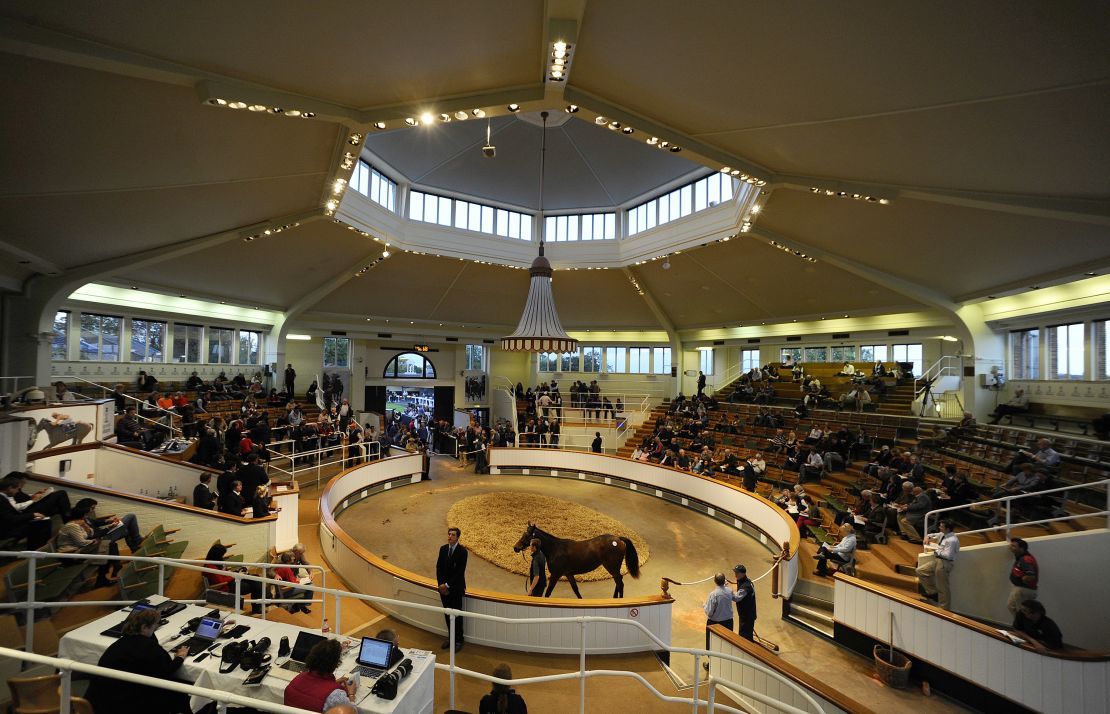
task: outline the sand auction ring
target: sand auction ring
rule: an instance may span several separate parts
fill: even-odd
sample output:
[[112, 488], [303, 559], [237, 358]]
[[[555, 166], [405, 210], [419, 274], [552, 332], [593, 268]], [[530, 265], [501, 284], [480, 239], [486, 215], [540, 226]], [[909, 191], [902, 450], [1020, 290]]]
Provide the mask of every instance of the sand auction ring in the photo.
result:
[[[580, 504], [549, 496], [518, 491], [497, 491], [467, 497], [455, 502], [448, 511], [446, 523], [459, 527], [465, 535], [465, 543], [472, 554], [514, 574], [527, 575], [530, 563], [528, 557], [515, 552], [513, 548], [530, 523], [534, 523], [547, 532], [559, 537], [574, 540], [585, 540], [604, 534], [627, 537], [635, 544], [641, 568], [650, 559], [650, 546], [641, 535], [620, 521]], [[594, 570], [575, 577], [580, 581], [597, 581], [613, 578], [602, 566]], [[626, 563], [622, 568], [622, 573], [628, 572]]]

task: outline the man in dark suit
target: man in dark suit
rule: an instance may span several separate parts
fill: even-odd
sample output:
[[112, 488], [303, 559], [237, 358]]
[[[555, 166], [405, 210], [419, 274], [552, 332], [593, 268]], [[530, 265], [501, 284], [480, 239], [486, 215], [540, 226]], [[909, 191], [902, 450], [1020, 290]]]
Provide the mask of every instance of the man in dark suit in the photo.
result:
[[225, 494], [221, 492], [220, 499], [220, 512], [231, 515], [242, 516], [243, 510], [247, 505], [242, 495], [243, 487], [242, 481], [235, 480], [230, 483], [230, 490]]
[[[436, 577], [443, 607], [461, 610], [466, 587], [465, 574], [468, 556], [468, 550], [458, 542], [462, 532], [456, 527], [448, 527], [447, 543], [440, 548], [436, 566]], [[455, 636], [453, 647], [456, 652], [462, 648], [464, 643], [464, 618], [457, 617], [455, 623]], [[453, 645], [449, 633], [448, 639], [443, 642], [441, 649], [447, 649]], [[445, 614], [445, 620], [450, 634], [450, 618]]]
[[20, 509], [16, 507], [15, 495], [21, 491], [23, 479], [19, 472], [12, 472], [0, 480], [0, 538], [14, 537], [19, 538], [26, 537], [28, 549], [35, 550], [45, 544], [51, 536], [51, 522], [48, 516], [28, 508]]
[[236, 479], [242, 482], [242, 489], [246, 499], [253, 499], [256, 490], [258, 486], [268, 484], [270, 480], [265, 470], [259, 463], [259, 456], [256, 452], [252, 452], [245, 457], [246, 464], [241, 466], [237, 472]]

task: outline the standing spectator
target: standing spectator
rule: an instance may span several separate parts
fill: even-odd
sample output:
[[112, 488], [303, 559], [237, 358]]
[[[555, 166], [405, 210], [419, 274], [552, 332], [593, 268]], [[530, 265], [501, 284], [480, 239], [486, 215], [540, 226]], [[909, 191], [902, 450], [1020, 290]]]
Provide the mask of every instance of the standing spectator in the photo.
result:
[[[479, 705], [479, 714], [527, 714], [527, 707], [523, 698], [515, 692], [513, 688], [505, 684], [494, 683], [490, 693], [484, 696]], [[497, 678], [504, 680], [511, 680], [513, 675], [511, 669], [508, 664], [502, 663], [493, 668], [492, 675]]]
[[209, 486], [212, 477], [210, 472], [203, 472], [199, 478], [199, 483], [195, 486], [193, 494], [192, 503], [195, 507], [210, 510], [215, 508], [216, 500], [214, 495]]
[[939, 532], [931, 533], [925, 536], [925, 549], [933, 551], [934, 558], [916, 569], [920, 588], [929, 600], [935, 599], [939, 606], [947, 610], [951, 610], [951, 594], [949, 586], [949, 577], [959, 553], [960, 546], [958, 537], [953, 531], [953, 522], [949, 519], [942, 519], [939, 524]]
[[705, 649], [709, 650], [710, 642], [710, 635], [708, 629], [710, 625], [719, 624], [732, 631], [734, 622], [733, 615], [733, 602], [740, 599], [735, 592], [729, 590], [726, 585], [726, 577], [724, 573], [717, 573], [714, 577], [715, 588], [710, 593], [703, 607], [706, 617]]
[[[468, 558], [468, 550], [460, 544], [461, 529], [451, 526], [447, 532], [447, 543], [440, 547], [436, 565], [436, 577], [443, 607], [453, 609], [462, 610], [466, 585], [465, 574]], [[448, 637], [441, 646], [441, 650], [453, 647], [457, 653], [464, 645], [464, 617], [456, 617], [455, 622], [454, 643], [450, 637], [450, 618], [445, 612], [445, 620], [448, 632]]]
[[602, 453], [602, 438], [599, 432], [595, 432], [595, 437], [591, 444], [591, 453]]
[[293, 398], [295, 391], [295, 386], [296, 372], [291, 363], [290, 362], [284, 372], [284, 385], [286, 394], [289, 398]]
[[537, 538], [532, 538], [530, 542], [531, 566], [530, 564], [529, 578], [526, 589], [528, 595], [536, 597], [542, 597], [547, 584], [546, 573], [546, 557], [540, 548], [542, 542]]
[[137, 380], [137, 388], [140, 394], [148, 394], [154, 391], [159, 381], [152, 375], [148, 375], [145, 371], [140, 370]]
[[1008, 601], [1008, 609], [1012, 615], [1017, 616], [1025, 602], [1036, 600], [1038, 596], [1039, 566], [1035, 557], [1029, 553], [1028, 544], [1024, 539], [1014, 537], [1010, 539], [1009, 549], [1014, 556], [1014, 561], [1010, 573], [1010, 581], [1013, 586]]
[[703, 371], [699, 370], [697, 382], [697, 396], [701, 396], [705, 389], [707, 380], [705, 375]]

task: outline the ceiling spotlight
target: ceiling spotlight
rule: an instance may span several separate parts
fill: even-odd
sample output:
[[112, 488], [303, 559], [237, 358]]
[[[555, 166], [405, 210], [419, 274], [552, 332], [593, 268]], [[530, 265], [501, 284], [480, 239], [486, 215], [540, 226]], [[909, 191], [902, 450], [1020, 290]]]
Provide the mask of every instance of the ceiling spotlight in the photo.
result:
[[447, 113], [441, 113], [440, 116], [440, 120], [444, 123], [450, 122], [452, 119], [451, 115]]
[[243, 109], [247, 107], [247, 103], [240, 101], [234, 101], [227, 104], [228, 107], [234, 109]]
[[270, 109], [271, 113], [278, 114], [282, 114], [285, 110], [282, 108], [278, 107], [274, 107]]
[[253, 104], [248, 107], [248, 111], [255, 112], [260, 112], [268, 110], [265, 105], [257, 104]]
[[209, 103], [214, 105], [221, 106], [225, 106], [229, 103], [225, 100], [220, 98], [213, 98], [208, 100]]
[[753, 214], [757, 214], [761, 211], [761, 207], [757, 204], [751, 207], [750, 212]]
[[476, 108], [471, 111], [472, 115], [477, 118], [483, 118], [487, 115], [484, 110], [480, 108]]
[[612, 130], [616, 130], [621, 128], [621, 123], [617, 121], [613, 121], [608, 124], [608, 128]]
[[1085, 276], [1090, 277], [1094, 277], [1098, 275], [1098, 273], [1096, 272], [1087, 272], [1086, 271]]
[[571, 114], [579, 112], [579, 106], [574, 104], [570, 104], [565, 107], [565, 112]]
[[455, 113], [455, 118], [461, 121], [465, 121], [469, 116], [466, 111], [460, 110]]
[[720, 169], [721, 174], [722, 173], [727, 174], [732, 170], [730, 166], [725, 166]]
[[656, 145], [659, 141], [658, 137], [653, 136], [646, 140], [646, 143], [650, 145]]
[[594, 119], [596, 125], [604, 125], [608, 123], [608, 119], [603, 116], [599, 116]]
[[558, 67], [553, 67], [550, 73], [551, 78], [556, 79], [561, 79], [563, 76], [563, 72], [562, 68]]
[[431, 125], [434, 121], [434, 116], [429, 112], [423, 112], [420, 117], [421, 122], [425, 125]]
[[507, 110], [514, 113], [520, 111], [520, 105], [516, 103], [512, 103], [507, 106]]
[[301, 114], [302, 119], [303, 118], [313, 118], [316, 114], [313, 112], [306, 111]]
[[382, 256], [383, 258], [387, 258], [390, 257], [390, 253], [388, 250], [384, 250]]
[[418, 120], [412, 117], [408, 117], [404, 119], [405, 124], [411, 127], [417, 126]]
[[672, 152], [675, 153], [682, 151], [682, 148], [678, 146], [672, 146], [668, 149]]
[[377, 122], [373, 124], [374, 128], [379, 130], [383, 130], [387, 127], [386, 126], [385, 122]]
[[634, 133], [634, 129], [631, 127], [626, 126], [621, 129], [622, 133], [628, 135]]
[[302, 111], [294, 109], [284, 111], [286, 116], [295, 117], [299, 117]]

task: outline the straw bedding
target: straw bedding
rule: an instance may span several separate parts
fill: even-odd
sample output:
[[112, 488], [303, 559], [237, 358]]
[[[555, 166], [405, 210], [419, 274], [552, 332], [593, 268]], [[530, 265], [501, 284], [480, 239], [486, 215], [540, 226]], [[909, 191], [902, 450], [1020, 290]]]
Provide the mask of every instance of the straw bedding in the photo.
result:
[[[641, 568], [650, 556], [650, 548], [646, 540], [623, 523], [582, 505], [547, 496], [514, 491], [510, 492], [496, 492], [472, 496], [456, 501], [447, 514], [447, 525], [460, 527], [462, 534], [461, 542], [475, 555], [516, 574], [527, 575], [530, 562], [529, 556], [514, 552], [513, 548], [531, 521], [546, 532], [561, 538], [584, 540], [605, 534], [628, 537], [637, 549]], [[600, 567], [590, 572], [576, 577], [579, 581], [612, 579], [607, 571]], [[622, 561], [622, 573], [627, 574], [627, 566]]]

